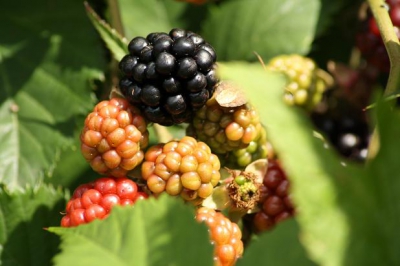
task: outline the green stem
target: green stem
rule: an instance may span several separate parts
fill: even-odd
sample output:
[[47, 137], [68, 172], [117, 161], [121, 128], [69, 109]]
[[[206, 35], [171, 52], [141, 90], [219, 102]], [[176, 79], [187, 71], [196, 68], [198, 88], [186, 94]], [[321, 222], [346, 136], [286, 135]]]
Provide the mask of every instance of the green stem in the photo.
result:
[[[389, 76], [384, 93], [384, 96], [389, 96], [393, 94], [397, 91], [398, 85], [400, 85], [400, 45], [399, 40], [395, 32], [394, 27], [390, 18], [389, 14], [387, 10], [387, 4], [382, 0], [368, 0], [368, 3], [379, 28], [383, 42], [384, 42], [390, 61], [390, 71]], [[368, 158], [369, 160], [375, 157], [378, 151], [380, 146], [378, 134], [378, 131], [375, 129], [371, 137], [371, 140], [368, 149]]]
[[400, 83], [400, 45], [399, 40], [395, 32], [394, 27], [391, 20], [386, 8], [387, 4], [382, 0], [368, 0], [369, 5], [376, 21], [381, 34], [382, 39], [385, 45], [390, 61], [390, 72], [387, 84], [385, 90], [384, 95], [388, 96], [396, 92], [397, 88]]

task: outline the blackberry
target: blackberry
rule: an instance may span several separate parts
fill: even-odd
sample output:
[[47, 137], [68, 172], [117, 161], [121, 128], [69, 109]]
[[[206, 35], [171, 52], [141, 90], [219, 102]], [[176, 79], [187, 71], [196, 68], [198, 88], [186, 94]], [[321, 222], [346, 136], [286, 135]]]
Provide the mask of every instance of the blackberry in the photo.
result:
[[107, 174], [118, 177], [124, 176], [131, 170], [141, 163], [144, 157], [143, 149], [147, 147], [148, 143], [148, 134], [146, 121], [137, 109], [129, 104], [126, 99], [118, 98], [113, 98], [108, 101], [103, 101], [97, 104], [91, 113], [86, 118], [80, 138], [81, 142], [81, 151], [83, 156], [90, 164], [93, 170], [101, 174]]
[[206, 207], [200, 207], [196, 212], [196, 220], [199, 222], [203, 222], [208, 226], [211, 243], [214, 245], [214, 265], [216, 266], [235, 265], [238, 258], [242, 257], [243, 251], [242, 233], [240, 228], [236, 223], [232, 222], [220, 212], [218, 212], [213, 209]]
[[145, 37], [135, 37], [128, 45], [129, 54], [124, 56], [118, 65], [123, 75], [120, 80], [119, 87], [126, 99], [142, 111], [148, 121], [167, 126], [187, 122], [192, 118], [193, 112], [201, 108], [214, 93], [214, 86], [218, 83], [219, 79], [216, 73], [216, 61], [217, 57], [214, 48], [199, 35], [183, 29], [175, 28], [168, 33], [162, 32], [152, 32]]
[[[193, 120], [187, 129], [187, 134], [195, 137], [209, 145], [214, 153], [221, 154], [225, 154], [229, 152], [234, 151], [248, 147], [251, 142], [256, 140], [260, 133], [262, 126], [259, 120], [259, 113], [249, 104], [243, 105], [236, 107], [221, 107], [215, 99], [210, 99], [204, 106], [195, 113]], [[203, 100], [207, 99], [203, 96]]]
[[331, 96], [335, 104], [330, 104], [326, 110], [322, 112], [315, 111], [311, 113], [311, 118], [315, 126], [325, 135], [327, 140], [340, 155], [355, 162], [364, 162], [366, 158], [371, 133], [366, 115], [364, 111], [356, 107], [352, 104], [344, 97], [333, 95]]
[[290, 55], [281, 55], [273, 58], [268, 62], [267, 68], [273, 71], [277, 71], [282, 73], [287, 77], [288, 81], [287, 85], [285, 86], [284, 101], [289, 105], [295, 105], [300, 106], [308, 110], [312, 110], [321, 100], [324, 92], [327, 86], [324, 79], [321, 78], [318, 74], [319, 69], [315, 62], [312, 59], [295, 54]]
[[147, 181], [147, 186], [153, 193], [157, 195], [164, 192], [174, 196], [180, 195], [185, 201], [189, 201], [195, 204], [199, 204], [212, 193], [214, 187], [219, 183], [220, 177], [220, 163], [218, 157], [211, 153], [210, 149], [206, 144], [191, 137], [186, 136], [178, 141], [171, 141], [167, 143], [163, 143], [150, 147], [145, 154], [145, 158], [141, 168], [142, 178]]
[[226, 165], [233, 169], [244, 169], [247, 165], [256, 160], [265, 158], [269, 157], [270, 149], [270, 145], [267, 140], [265, 127], [262, 127], [258, 135], [254, 140], [249, 143], [248, 147], [241, 149], [239, 149], [229, 153], [226, 160]]
[[253, 215], [253, 225], [257, 234], [258, 233], [272, 229], [276, 224], [294, 215], [294, 208], [290, 197], [289, 188], [290, 184], [284, 171], [277, 160], [268, 160], [268, 168], [263, 180], [263, 184], [260, 189], [260, 199], [259, 201], [260, 211]]
[[74, 227], [79, 225], [88, 223], [96, 219], [105, 219], [109, 214], [113, 206], [118, 205], [126, 206], [127, 205], [133, 205], [138, 200], [148, 198], [148, 194], [142, 191], [135, 182], [125, 177], [118, 178], [110, 177], [102, 177], [90, 183], [80, 185], [75, 190], [71, 198], [67, 203], [65, 213], [61, 220], [61, 227]]

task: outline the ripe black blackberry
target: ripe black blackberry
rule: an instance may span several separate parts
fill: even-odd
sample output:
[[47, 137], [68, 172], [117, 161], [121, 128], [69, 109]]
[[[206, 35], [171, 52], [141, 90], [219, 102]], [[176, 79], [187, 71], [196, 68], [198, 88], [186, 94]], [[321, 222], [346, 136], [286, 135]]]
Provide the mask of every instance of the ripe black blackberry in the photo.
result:
[[122, 58], [119, 64], [120, 69], [123, 73], [119, 86], [122, 93], [129, 101], [143, 111], [144, 116], [151, 122], [167, 126], [190, 121], [194, 111], [202, 107], [214, 93], [214, 87], [218, 81], [216, 73], [216, 53], [213, 47], [199, 35], [182, 29], [174, 28], [169, 33], [157, 32], [148, 34], [146, 38], [142, 37], [136, 37], [130, 41], [128, 47], [129, 53]]
[[367, 156], [367, 152], [371, 133], [369, 127], [368, 121], [365, 112], [361, 109], [356, 107], [349, 102], [346, 98], [335, 95], [328, 95], [328, 108], [322, 112], [318, 112], [316, 111], [311, 114], [311, 118], [315, 126], [325, 135], [327, 139], [338, 152], [342, 156], [356, 162], [364, 162]]

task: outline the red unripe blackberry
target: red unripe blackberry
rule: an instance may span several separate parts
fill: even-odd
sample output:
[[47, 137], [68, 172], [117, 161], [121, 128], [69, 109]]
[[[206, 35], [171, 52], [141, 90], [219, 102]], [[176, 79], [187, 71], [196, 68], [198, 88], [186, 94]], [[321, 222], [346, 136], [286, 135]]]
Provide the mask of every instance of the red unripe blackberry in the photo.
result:
[[165, 192], [174, 196], [180, 195], [185, 201], [189, 201], [195, 204], [199, 204], [204, 199], [211, 195], [213, 189], [218, 183], [220, 179], [220, 163], [218, 157], [212, 153], [209, 147], [203, 142], [199, 142], [193, 138], [187, 136], [178, 141], [173, 141], [156, 145], [151, 147], [146, 151], [144, 160], [141, 168], [142, 178], [147, 181], [147, 186], [155, 195]]
[[256, 140], [260, 133], [262, 126], [259, 120], [259, 113], [249, 104], [243, 105], [236, 107], [221, 107], [215, 99], [210, 99], [207, 104], [197, 111], [187, 131], [188, 135], [194, 136], [198, 139], [208, 144], [213, 152], [219, 154], [225, 154], [229, 152], [234, 151], [248, 147], [251, 142]]
[[118, 205], [124, 206], [127, 205], [133, 205], [136, 201], [148, 198], [147, 192], [139, 191], [140, 189], [135, 182], [125, 177], [118, 178], [112, 177], [105, 177], [97, 179], [96, 181], [87, 184], [83, 184], [76, 188], [71, 198], [67, 203], [65, 213], [61, 221], [61, 227], [72, 227], [88, 223], [96, 219], [103, 219], [108, 216], [113, 206]]
[[[157, 32], [150, 33], [147, 37], [135, 37], [128, 45], [129, 53], [120, 60], [119, 67], [123, 74], [119, 86], [122, 93], [128, 100], [142, 111], [148, 121], [167, 126], [187, 122], [191, 119], [194, 111], [202, 107], [213, 94], [214, 88], [218, 81], [216, 73], [216, 53], [212, 46], [206, 42], [200, 35], [181, 29], [172, 29], [169, 33]], [[173, 96], [180, 101], [171, 101]]]
[[206, 207], [202, 207], [196, 210], [196, 220], [199, 222], [205, 222], [209, 229], [210, 238], [211, 242], [214, 246], [214, 266], [230, 266], [235, 265], [236, 260], [242, 256], [243, 252], [242, 232], [237, 224], [232, 222], [226, 217], [222, 213], [218, 212], [213, 209]]
[[268, 167], [260, 190], [261, 194], [259, 203], [260, 211], [255, 214], [253, 218], [253, 225], [258, 233], [271, 229], [279, 222], [284, 220], [294, 215], [294, 208], [290, 197], [289, 188], [290, 184], [284, 171], [277, 160], [271, 159], [268, 162]]
[[95, 171], [101, 174], [106, 174], [118, 177], [125, 176], [131, 170], [141, 163], [144, 156], [143, 149], [147, 147], [148, 143], [148, 134], [146, 121], [138, 109], [130, 105], [126, 99], [118, 98], [114, 98], [108, 101], [103, 101], [97, 104], [91, 113], [86, 117], [85, 124], [80, 136], [81, 144], [81, 151], [84, 157]]

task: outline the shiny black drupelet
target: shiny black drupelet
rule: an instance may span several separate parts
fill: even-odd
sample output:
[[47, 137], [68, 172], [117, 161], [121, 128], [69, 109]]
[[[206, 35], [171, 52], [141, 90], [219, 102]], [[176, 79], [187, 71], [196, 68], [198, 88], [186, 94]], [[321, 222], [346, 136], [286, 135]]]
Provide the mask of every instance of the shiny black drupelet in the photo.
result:
[[216, 61], [217, 57], [214, 48], [199, 35], [183, 29], [174, 28], [169, 33], [157, 32], [148, 34], [146, 38], [142, 37], [136, 37], [130, 41], [128, 47], [129, 53], [120, 60], [119, 67], [123, 75], [120, 80], [119, 85], [121, 91], [128, 101], [142, 110], [147, 120], [166, 126], [187, 122], [192, 118], [193, 111], [201, 108], [214, 93], [214, 88], [219, 80], [216, 73]]

